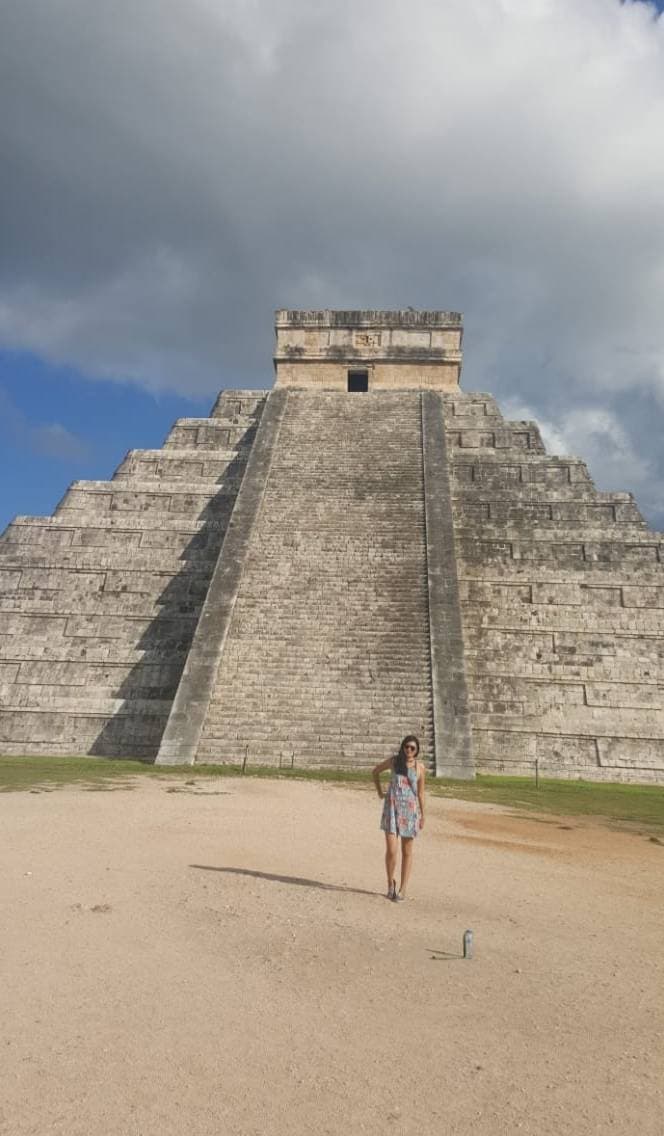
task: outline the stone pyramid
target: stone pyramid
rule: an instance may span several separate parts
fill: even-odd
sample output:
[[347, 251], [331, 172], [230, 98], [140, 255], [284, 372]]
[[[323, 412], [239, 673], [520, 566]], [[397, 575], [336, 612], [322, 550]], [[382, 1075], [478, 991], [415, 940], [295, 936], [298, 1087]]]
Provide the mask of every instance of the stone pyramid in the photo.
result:
[[420, 734], [424, 756], [439, 775], [471, 778], [476, 771], [532, 774], [536, 761], [543, 776], [664, 783], [664, 538], [648, 529], [629, 493], [598, 493], [582, 460], [547, 455], [534, 422], [505, 422], [491, 396], [460, 391], [462, 318], [454, 312], [278, 311], [275, 387], [270, 391], [223, 391], [208, 418], [178, 420], [160, 451], [130, 451], [110, 482], [74, 482], [51, 518], [16, 517], [0, 541], [0, 753], [126, 756], [167, 763], [215, 762], [364, 767], [390, 754], [407, 731]]

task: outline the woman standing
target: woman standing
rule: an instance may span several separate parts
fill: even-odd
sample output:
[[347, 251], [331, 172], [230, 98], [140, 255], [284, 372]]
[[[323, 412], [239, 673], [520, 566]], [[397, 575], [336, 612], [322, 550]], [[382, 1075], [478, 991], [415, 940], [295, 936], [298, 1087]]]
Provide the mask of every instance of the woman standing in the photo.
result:
[[[387, 897], [395, 902], [405, 899], [412, 866], [413, 841], [418, 831], [424, 827], [424, 801], [425, 767], [418, 759], [420, 747], [418, 738], [412, 734], [402, 740], [397, 756], [376, 765], [372, 774], [377, 793], [384, 803], [380, 827], [385, 832], [386, 846], [385, 859], [388, 887]], [[396, 871], [399, 836], [401, 840], [401, 877], [400, 890], [396, 889]], [[380, 775], [389, 768], [393, 772], [386, 794], [381, 790]]]

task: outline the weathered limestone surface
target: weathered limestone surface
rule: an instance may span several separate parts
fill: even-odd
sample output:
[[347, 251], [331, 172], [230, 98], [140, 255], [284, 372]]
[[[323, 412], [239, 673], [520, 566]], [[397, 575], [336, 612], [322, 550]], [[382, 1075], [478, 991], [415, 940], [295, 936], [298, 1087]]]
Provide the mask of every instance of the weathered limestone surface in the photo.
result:
[[462, 325], [459, 313], [437, 311], [407, 311], [277, 311], [276, 316], [276, 337], [275, 365], [277, 386], [307, 389], [346, 391], [349, 368], [367, 369], [369, 389], [416, 390], [429, 389], [453, 391], [458, 388], [461, 360]]
[[421, 395], [424, 491], [433, 708], [435, 767], [437, 775], [468, 779], [474, 776], [475, 770], [470, 727], [462, 621], [456, 559], [454, 524], [443, 403], [437, 394], [426, 392]]
[[349, 395], [289, 391], [260, 506], [246, 552], [225, 646], [196, 754], [197, 761], [237, 761], [246, 751], [252, 761], [326, 765], [369, 765], [392, 752], [402, 734], [413, 730], [421, 736], [424, 756], [431, 761], [433, 735], [421, 404], [418, 393]]
[[[478, 770], [532, 774], [537, 761], [543, 776], [664, 783], [664, 537], [648, 529], [629, 493], [598, 493], [580, 459], [546, 455], [535, 423], [505, 421], [491, 396], [460, 392], [461, 320], [454, 312], [278, 312], [277, 383], [273, 392], [223, 391], [208, 418], [178, 420], [161, 449], [130, 451], [110, 481], [75, 482], [51, 518], [17, 517], [0, 540], [0, 753], [88, 753], [160, 760], [364, 766], [391, 752], [404, 732], [420, 733], [424, 756], [439, 773], [468, 777]], [[349, 371], [358, 366], [369, 372], [367, 393], [348, 393]]]
[[[458, 388], [458, 365], [446, 362], [435, 365], [423, 363], [405, 363], [374, 362], [368, 365], [370, 392], [381, 389], [397, 391], [403, 389], [419, 390], [454, 391]], [[289, 361], [284, 361], [279, 370], [279, 385], [296, 389], [346, 392], [349, 364], [321, 361], [311, 364], [305, 375], [299, 366]]]
[[505, 421], [489, 394], [444, 396], [454, 504], [458, 567], [475, 758], [480, 771], [531, 773], [537, 760], [544, 775], [614, 781], [664, 781], [664, 537], [648, 529], [630, 494], [597, 492], [582, 461], [546, 455], [535, 423]]
[[51, 518], [17, 517], [0, 540], [0, 753], [84, 753], [155, 758], [241, 480], [264, 399], [262, 392], [223, 392], [209, 419], [182, 419], [176, 424], [161, 451], [130, 451], [110, 482], [75, 482]]
[[157, 758], [160, 764], [194, 763], [196, 757], [220, 663], [229, 636], [239, 589], [242, 583], [248, 548], [268, 480], [273, 453], [277, 444], [286, 403], [286, 392], [272, 392], [267, 399], [232, 516], [201, 613]]

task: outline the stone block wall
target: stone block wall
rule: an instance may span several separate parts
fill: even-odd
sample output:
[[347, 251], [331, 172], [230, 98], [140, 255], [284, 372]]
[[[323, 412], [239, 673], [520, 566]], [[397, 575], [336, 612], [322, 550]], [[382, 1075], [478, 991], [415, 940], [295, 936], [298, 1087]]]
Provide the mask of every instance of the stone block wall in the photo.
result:
[[616, 781], [664, 781], [664, 537], [649, 530], [629, 493], [598, 493], [581, 460], [546, 455], [535, 423], [505, 421], [490, 395], [444, 396], [473, 738], [477, 770], [531, 774], [537, 760], [543, 775]]
[[152, 759], [156, 754], [241, 481], [265, 396], [262, 392], [226, 391], [220, 396], [209, 418], [178, 420], [161, 450], [130, 451], [110, 481], [74, 482], [52, 517], [17, 517], [0, 539], [0, 753], [94, 754]]
[[[388, 360], [379, 362], [370, 361], [352, 364], [368, 371], [368, 390], [439, 390], [458, 391], [459, 364], [444, 362], [436, 364], [425, 361], [408, 363], [394, 363]], [[347, 392], [348, 372], [353, 368], [346, 363], [315, 361], [305, 367], [300, 363], [295, 364], [285, 361], [279, 367], [279, 385], [288, 388], [323, 392], [328, 391]]]
[[329, 390], [347, 391], [348, 369], [364, 369], [368, 371], [369, 390], [453, 390], [458, 388], [462, 356], [462, 326], [460, 313], [406, 309], [402, 311], [333, 311], [329, 310], [277, 311], [275, 325], [276, 334], [275, 365], [277, 387], [322, 391]]

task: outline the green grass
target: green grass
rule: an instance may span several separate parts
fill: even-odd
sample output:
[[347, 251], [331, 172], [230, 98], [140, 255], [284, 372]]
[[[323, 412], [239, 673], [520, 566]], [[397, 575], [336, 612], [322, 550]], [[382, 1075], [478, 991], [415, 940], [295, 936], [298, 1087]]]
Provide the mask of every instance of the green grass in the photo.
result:
[[[584, 815], [601, 817], [617, 823], [664, 829], [664, 787], [614, 784], [600, 784], [583, 781], [540, 780], [539, 788], [528, 778], [479, 775], [474, 782], [429, 778], [429, 790], [433, 795], [559, 815]], [[242, 777], [241, 766], [156, 766], [137, 761], [79, 757], [0, 757], [0, 792], [23, 791], [48, 791], [64, 785], [75, 784], [90, 790], [128, 789], [134, 786], [137, 778], [188, 780], [210, 777]], [[246, 776], [338, 783], [370, 788], [369, 773], [338, 770], [278, 769], [274, 767], [248, 766]]]
[[70, 784], [100, 785], [107, 782], [122, 782], [133, 776], [151, 772], [153, 767], [138, 761], [104, 759], [80, 757], [0, 757], [0, 793], [40, 788], [53, 788]]
[[629, 785], [613, 783], [596, 783], [580, 780], [568, 781], [540, 778], [539, 788], [535, 787], [534, 780], [524, 777], [507, 777], [479, 775], [474, 782], [448, 781], [444, 779], [431, 779], [430, 784], [432, 792], [437, 795], [476, 802], [493, 803], [503, 806], [559, 815], [588, 815], [602, 817], [613, 821], [647, 825], [664, 829], [664, 786]]
[[[198, 779], [204, 777], [237, 777], [243, 775], [241, 765], [209, 765], [155, 766], [148, 762], [74, 756], [11, 757], [0, 757], [0, 793], [36, 789], [47, 790], [70, 784], [76, 784], [91, 788], [110, 788], [114, 785], [128, 787], [136, 776], [150, 778]], [[369, 784], [370, 778], [366, 771], [312, 770], [285, 767], [281, 769], [270, 766], [248, 766], [246, 776], [273, 778], [306, 779], [321, 781]]]

